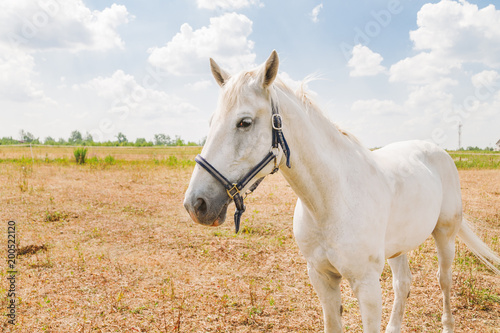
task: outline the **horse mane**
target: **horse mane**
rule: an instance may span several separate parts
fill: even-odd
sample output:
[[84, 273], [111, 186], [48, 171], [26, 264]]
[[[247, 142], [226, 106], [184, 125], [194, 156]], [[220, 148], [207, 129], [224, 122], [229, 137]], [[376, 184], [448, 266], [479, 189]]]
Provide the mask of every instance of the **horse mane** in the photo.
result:
[[300, 102], [304, 108], [309, 117], [314, 116], [319, 117], [321, 123], [332, 128], [329, 130], [335, 130], [351, 141], [359, 145], [363, 145], [358, 139], [358, 138], [351, 133], [341, 128], [328, 117], [325, 114], [321, 108], [317, 104], [311, 96], [310, 92], [307, 88], [307, 84], [317, 79], [313, 76], [308, 76], [303, 80], [302, 80], [299, 86], [295, 91], [286, 83], [279, 77], [275, 80], [275, 86], [287, 94], [295, 96]]

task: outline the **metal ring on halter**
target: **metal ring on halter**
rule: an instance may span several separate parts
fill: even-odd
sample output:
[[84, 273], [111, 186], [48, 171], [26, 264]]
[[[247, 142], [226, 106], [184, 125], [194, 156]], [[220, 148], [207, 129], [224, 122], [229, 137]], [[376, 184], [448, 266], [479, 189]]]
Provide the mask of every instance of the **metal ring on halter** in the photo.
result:
[[276, 157], [279, 155], [279, 147], [271, 147], [269, 151], [271, 153]]
[[[279, 114], [273, 114], [272, 117], [272, 127], [274, 130], [278, 130], [278, 131], [282, 130], [282, 124], [283, 124], [281, 115]], [[279, 119], [278, 120], [277, 124], [279, 124], [279, 125], [275, 125], [275, 119]]]
[[238, 188], [238, 184], [236, 183], [232, 183], [233, 187], [229, 189], [226, 190], [226, 191], [228, 195], [231, 199], [234, 199], [234, 196], [240, 193], [240, 190]]

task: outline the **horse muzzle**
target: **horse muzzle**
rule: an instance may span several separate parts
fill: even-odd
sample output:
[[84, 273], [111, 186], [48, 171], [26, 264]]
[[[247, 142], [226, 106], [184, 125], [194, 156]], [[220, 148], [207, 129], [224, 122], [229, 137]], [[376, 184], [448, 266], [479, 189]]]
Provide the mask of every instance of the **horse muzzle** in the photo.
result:
[[210, 200], [201, 196], [186, 196], [184, 202], [184, 206], [187, 211], [194, 222], [207, 226], [218, 226], [224, 223], [225, 221], [228, 206], [230, 202], [225, 196], [223, 200], [219, 199], [214, 199]]

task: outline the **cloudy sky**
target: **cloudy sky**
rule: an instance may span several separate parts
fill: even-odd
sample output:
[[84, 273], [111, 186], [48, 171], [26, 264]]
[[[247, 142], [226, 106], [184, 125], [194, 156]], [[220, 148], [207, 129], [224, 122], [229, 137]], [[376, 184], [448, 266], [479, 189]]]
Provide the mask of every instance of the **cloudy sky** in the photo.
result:
[[456, 148], [458, 144], [457, 123], [463, 123], [462, 146], [492, 146], [500, 137], [500, 9], [491, 1], [360, 0], [356, 1], [218, 0], [121, 1], [93, 0], [18, 0], [2, 2], [0, 14], [0, 135], [18, 138], [21, 128], [43, 139], [48, 136], [68, 138], [72, 130], [91, 133], [95, 140], [114, 140], [118, 132], [124, 132], [130, 141], [142, 136], [151, 141], [155, 133], [178, 135], [187, 140], [198, 141], [206, 135], [210, 116], [216, 106], [218, 89], [210, 74], [208, 58], [212, 57], [231, 73], [263, 63], [274, 48], [280, 53], [280, 74], [292, 82], [301, 80], [309, 74], [316, 74], [320, 79], [308, 84], [319, 104], [332, 120], [356, 135], [369, 147], [381, 146], [394, 141], [410, 139], [431, 140], [446, 148]]

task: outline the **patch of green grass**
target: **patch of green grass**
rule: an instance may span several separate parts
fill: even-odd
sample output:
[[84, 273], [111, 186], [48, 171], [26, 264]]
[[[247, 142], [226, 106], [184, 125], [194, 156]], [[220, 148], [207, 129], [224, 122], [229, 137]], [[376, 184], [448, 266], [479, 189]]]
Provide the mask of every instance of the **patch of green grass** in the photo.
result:
[[162, 159], [158, 158], [155, 154], [152, 160], [155, 165], [162, 165], [172, 167], [180, 167], [182, 168], [194, 166], [196, 163], [193, 159], [179, 158], [179, 157], [175, 155], [171, 155]]
[[466, 307], [474, 309], [474, 308], [486, 311], [496, 306], [500, 305], [500, 295], [489, 288], [485, 286], [485, 282], [481, 279], [479, 273], [483, 268], [484, 266], [477, 257], [467, 250], [464, 251], [459, 247], [455, 261], [455, 270], [457, 273], [456, 282], [455, 282], [458, 288], [458, 293], [464, 302]]
[[107, 155], [104, 159], [104, 163], [108, 164], [109, 165], [114, 165], [116, 162], [115, 158], [113, 156], [109, 155]]
[[453, 159], [458, 169], [500, 169], [500, 154], [496, 153], [476, 153], [448, 152]]

